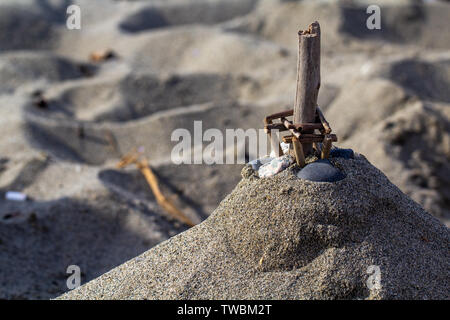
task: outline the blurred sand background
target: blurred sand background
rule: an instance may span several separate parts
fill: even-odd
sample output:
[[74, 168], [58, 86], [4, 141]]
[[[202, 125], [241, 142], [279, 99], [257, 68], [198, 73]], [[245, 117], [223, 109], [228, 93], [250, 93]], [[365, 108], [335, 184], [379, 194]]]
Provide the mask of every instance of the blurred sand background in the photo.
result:
[[[170, 141], [171, 132], [178, 128], [192, 129], [194, 120], [203, 120], [203, 128], [261, 128], [264, 115], [292, 107], [295, 94], [297, 47], [297, 32], [318, 19], [322, 30], [322, 82], [318, 102], [340, 140], [336, 146], [352, 148], [363, 154], [405, 193], [448, 226], [450, 219], [450, 85], [450, 3], [446, 1], [317, 1], [248, 0], [132, 1], [94, 0], [75, 1], [57, 0], [1, 0], [0, 8], [0, 299], [50, 299], [66, 291], [67, 265], [79, 265], [82, 271], [82, 284], [188, 228], [173, 220], [157, 205], [143, 176], [135, 169], [118, 170], [114, 167], [122, 154], [134, 148], [143, 149], [160, 181], [162, 189], [196, 222], [204, 220], [239, 181], [242, 165], [173, 165], [169, 156], [175, 143]], [[72, 3], [81, 7], [82, 30], [67, 30], [66, 9]], [[381, 30], [366, 29], [366, 7], [377, 3], [381, 9]], [[5, 200], [5, 193], [10, 190], [24, 192], [30, 199], [23, 202]], [[110, 49], [115, 56], [99, 63], [90, 59], [91, 53]]]

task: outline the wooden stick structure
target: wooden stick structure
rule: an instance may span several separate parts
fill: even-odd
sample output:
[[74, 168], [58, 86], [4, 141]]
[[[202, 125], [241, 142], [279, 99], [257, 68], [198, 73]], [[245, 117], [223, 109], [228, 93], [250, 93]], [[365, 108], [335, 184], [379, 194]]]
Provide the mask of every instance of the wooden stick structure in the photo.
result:
[[[282, 137], [284, 142], [292, 144], [297, 164], [301, 167], [306, 166], [305, 157], [313, 153], [313, 150], [320, 155], [322, 159], [328, 158], [332, 147], [332, 142], [337, 142], [337, 136], [331, 133], [331, 128], [317, 103], [317, 99], [320, 86], [320, 26], [318, 22], [313, 22], [306, 31], [298, 31], [299, 43], [299, 47], [297, 71], [297, 82], [295, 102], [293, 109], [273, 114], [265, 117], [264, 121], [266, 133], [271, 137], [271, 130], [289, 131], [291, 135]], [[273, 143], [271, 148], [281, 150], [280, 146], [274, 146]], [[319, 130], [321, 134], [314, 134], [315, 130]], [[286, 118], [291, 116], [293, 117], [292, 122]], [[274, 120], [279, 120], [280, 122], [274, 123]]]
[[169, 199], [164, 196], [159, 187], [158, 179], [150, 167], [146, 158], [141, 158], [139, 154], [135, 151], [133, 151], [123, 157], [117, 165], [117, 168], [123, 168], [131, 164], [135, 164], [140, 171], [144, 176], [152, 191], [159, 205], [174, 218], [187, 225], [191, 227], [195, 225], [195, 223], [173, 204]]

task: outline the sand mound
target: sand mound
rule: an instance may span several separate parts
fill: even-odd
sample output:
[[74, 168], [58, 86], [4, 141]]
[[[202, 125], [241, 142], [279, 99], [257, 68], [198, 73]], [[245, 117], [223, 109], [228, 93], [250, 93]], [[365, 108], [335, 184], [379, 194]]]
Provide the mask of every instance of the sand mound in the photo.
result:
[[334, 125], [333, 128], [339, 135], [340, 139], [344, 140], [366, 129], [373, 124], [386, 118], [396, 111], [403, 108], [409, 97], [402, 88], [385, 79], [374, 79], [368, 80], [357, 77], [349, 81], [346, 90], [342, 90], [334, 100], [330, 104], [327, 109], [327, 116]]
[[150, 160], [164, 161], [169, 162], [172, 149], [179, 141], [171, 141], [172, 132], [180, 127], [194, 132], [194, 121], [203, 121], [203, 130], [210, 128], [217, 128], [224, 131], [232, 121], [238, 124], [238, 128], [246, 129], [258, 126], [264, 114], [274, 110], [273, 106], [266, 108], [242, 105], [233, 101], [225, 101], [220, 103], [208, 103], [189, 106], [149, 116], [138, 120], [125, 123], [96, 123], [46, 118], [40, 110], [35, 110], [35, 106], [29, 106], [25, 112], [25, 132], [30, 144], [47, 152], [56, 158], [71, 161], [98, 165], [103, 163], [108, 159], [118, 159], [120, 155], [136, 147], [142, 147]]
[[[74, 120], [100, 122], [104, 121], [113, 122], [122, 122], [142, 118], [160, 111], [167, 111], [175, 108], [214, 101], [227, 100], [236, 96], [236, 84], [239, 82], [229, 77], [212, 74], [195, 74], [183, 76], [172, 75], [164, 79], [160, 79], [153, 75], [141, 74], [134, 74], [114, 79], [96, 79], [89, 81], [74, 82], [60, 87], [55, 87], [45, 93], [50, 105], [43, 111], [45, 117], [73, 119]], [[207, 86], [209, 90], [202, 90]]]
[[441, 54], [422, 58], [395, 57], [367, 62], [349, 83], [348, 87], [340, 92], [327, 109], [327, 115], [331, 122], [337, 124], [333, 127], [341, 139], [342, 146], [354, 148], [362, 152], [379, 168], [403, 191], [424, 207], [429, 212], [441, 218], [448, 224], [449, 219], [448, 192], [448, 167], [449, 155], [448, 146], [450, 141], [448, 136], [450, 115], [447, 111], [448, 105], [448, 90], [444, 89], [449, 81], [448, 54]]
[[[346, 144], [351, 145], [366, 153], [368, 158], [389, 176], [391, 180], [413, 199], [418, 202], [429, 212], [440, 218], [448, 224], [450, 220], [450, 195], [448, 191], [450, 187], [450, 167], [449, 163], [450, 157], [450, 113], [449, 104], [435, 104], [418, 102], [394, 114], [361, 135], [350, 139]], [[380, 145], [383, 147], [374, 147]]]
[[[425, 6], [415, 0], [407, 1], [392, 0], [394, 1], [379, 1], [375, 3], [368, 1], [346, 1], [341, 3], [334, 1], [290, 1], [272, 2], [268, 1], [262, 5], [253, 13], [227, 26], [231, 30], [256, 34], [290, 48], [295, 47], [296, 38], [290, 35], [289, 30], [297, 30], [303, 28], [306, 21], [327, 21], [326, 25], [321, 26], [322, 36], [328, 40], [322, 46], [324, 51], [328, 53], [339, 51], [363, 51], [378, 48], [381, 42], [385, 45], [416, 45], [429, 48], [448, 48], [450, 44], [448, 39], [445, 35], [449, 28], [445, 17], [449, 15], [450, 8], [447, 4], [440, 2], [431, 3]], [[367, 14], [366, 10], [368, 5], [379, 4], [382, 14], [381, 29], [373, 31], [366, 27]]]
[[[406, 299], [411, 298], [448, 299], [448, 267], [450, 234], [447, 228], [401, 192], [384, 175], [360, 155], [352, 161], [334, 157], [333, 161], [348, 177], [336, 183], [315, 183], [298, 179], [291, 168], [274, 177], [264, 179], [252, 178], [243, 179], [231, 194], [224, 199], [212, 215], [201, 224], [167, 241], [79, 288], [62, 296], [62, 299], [241, 299], [249, 298], [282, 299]], [[381, 273], [381, 288], [367, 287], [368, 269], [379, 266]]]
[[[270, 42], [247, 35], [226, 32], [217, 27], [212, 27], [194, 25], [173, 29], [166, 29], [142, 34], [129, 39], [125, 39], [116, 45], [119, 49], [119, 54], [123, 55], [125, 59], [130, 61], [131, 66], [137, 70], [150, 70], [154, 72], [186, 73], [199, 72], [217, 73], [248, 74], [254, 73], [258, 75], [274, 72], [281, 73], [276, 68], [285, 61], [288, 52], [280, 46]], [[266, 65], [263, 69], [260, 65]], [[295, 55], [293, 59], [295, 66]], [[272, 62], [267, 65], [267, 61]]]
[[64, 58], [45, 53], [25, 51], [17, 51], [13, 53], [5, 53], [0, 55], [0, 76], [2, 80], [0, 84], [0, 92], [11, 92], [18, 88], [27, 84], [32, 84], [38, 82], [56, 82], [79, 78], [84, 75], [80, 69], [80, 65]]
[[[78, 265], [81, 269], [81, 276], [84, 282], [94, 278], [176, 234], [187, 229], [164, 218], [164, 212], [153, 202], [140, 202], [108, 191], [97, 177], [98, 168], [80, 165], [74, 166], [67, 163], [55, 162], [51, 158], [35, 157], [26, 161], [24, 165], [14, 159], [2, 158], [0, 162], [0, 249], [3, 254], [0, 257], [0, 280], [2, 284], [0, 294], [3, 299], [48, 299], [59, 295], [67, 290], [66, 283], [67, 277], [66, 270], [69, 265]], [[4, 199], [5, 191], [19, 190], [27, 194], [28, 200], [24, 202], [8, 201]], [[3, 173], [3, 167], [9, 168]]]
[[64, 24], [66, 15], [65, 11], [68, 5], [66, 1], [50, 1], [46, 0], [40, 1], [24, 0], [20, 1], [10, 0], [0, 2], [0, 51], [9, 50], [38, 49], [51, 49], [57, 42], [59, 37], [56, 31], [57, 27]]
[[[450, 103], [450, 93], [448, 89], [450, 85], [450, 57], [447, 57], [431, 62], [418, 59], [404, 59], [391, 63], [386, 70], [380, 71], [381, 76], [383, 76], [391, 80], [402, 87], [410, 93], [415, 95], [422, 99], [439, 101], [443, 102]], [[425, 81], [422, 79], [428, 79]]]
[[0, 277], [2, 284], [1, 296], [5, 299], [48, 299], [63, 293], [66, 289], [67, 267], [74, 264], [80, 266], [82, 273], [82, 279], [92, 279], [181, 231], [167, 222], [146, 210], [141, 205], [131, 209], [130, 204], [112, 195], [104, 194], [94, 191], [96, 196], [89, 200], [85, 195], [81, 198], [70, 197], [22, 204], [12, 204], [0, 199], [0, 247], [3, 253], [0, 257], [1, 268]]
[[141, 8], [134, 13], [126, 17], [119, 25], [121, 29], [127, 32], [138, 32], [165, 27], [189, 24], [216, 24], [249, 13], [254, 7], [258, 0], [228, 0], [226, 1], [195, 1], [188, 4], [183, 2], [173, 3], [161, 6], [153, 5], [146, 8]]
[[27, 137], [32, 145], [40, 148], [60, 159], [92, 164], [103, 164], [107, 159], [116, 158], [135, 147], [143, 147], [150, 160], [162, 160], [168, 162], [173, 148], [177, 142], [171, 141], [172, 131], [182, 127], [193, 132], [195, 121], [202, 121], [203, 130], [214, 127], [224, 131], [233, 124], [239, 129], [258, 128], [264, 115], [278, 108], [277, 104], [255, 105], [234, 100], [240, 96], [247, 97], [259, 88], [251, 78], [246, 77], [199, 73], [188, 75], [173, 75], [161, 78], [151, 75], [139, 74], [106, 79], [102, 78], [68, 82], [51, 88], [43, 93], [49, 105], [44, 108], [37, 106], [30, 101], [23, 108]]

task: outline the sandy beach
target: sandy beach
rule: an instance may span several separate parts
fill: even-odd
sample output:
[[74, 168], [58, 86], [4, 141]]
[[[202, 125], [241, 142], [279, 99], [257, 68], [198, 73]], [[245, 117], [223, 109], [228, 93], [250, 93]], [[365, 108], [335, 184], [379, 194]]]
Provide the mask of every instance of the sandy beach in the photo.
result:
[[[0, 10], [0, 299], [51, 299], [67, 293], [66, 298], [174, 299], [178, 298], [379, 299], [411, 298], [448, 299], [448, 268], [450, 212], [450, 90], [450, 3], [446, 1], [400, 1], [160, 0], [2, 0]], [[278, 182], [240, 176], [244, 164], [174, 164], [170, 155], [176, 143], [170, 139], [175, 129], [194, 130], [194, 121], [202, 121], [203, 129], [263, 128], [264, 116], [293, 107], [297, 68], [297, 31], [317, 20], [321, 23], [321, 83], [318, 102], [339, 139], [335, 146], [355, 150], [355, 160], [333, 159], [348, 178], [334, 184], [299, 183], [291, 168], [279, 174], [290, 181], [296, 204], [273, 209], [280, 214], [274, 221], [264, 216], [274, 204], [263, 197], [277, 196], [282, 204], [289, 200], [273, 184]], [[147, 158], [163, 193], [198, 226], [191, 228], [170, 216], [158, 203], [142, 173], [133, 165], [121, 170], [116, 167], [122, 156], [135, 149]], [[386, 267], [386, 288], [377, 292], [361, 287], [365, 265], [373, 263]], [[371, 30], [366, 27], [366, 7], [373, 2], [381, 7], [381, 30]], [[71, 265], [80, 266], [82, 287], [68, 294], [66, 269]], [[77, 5], [81, 11], [81, 30], [67, 28], [68, 6]], [[286, 234], [278, 239], [264, 231], [252, 238], [247, 225]], [[25, 202], [6, 199], [10, 190], [26, 196]], [[419, 267], [410, 279], [405, 279], [415, 256]], [[329, 194], [328, 201], [315, 197], [311, 190]], [[322, 203], [329, 211], [314, 210], [312, 203]], [[251, 189], [256, 190], [259, 207], [252, 203]], [[278, 257], [270, 248], [286, 248]], [[256, 290], [270, 281], [274, 285]], [[157, 282], [163, 278], [171, 287]], [[406, 257], [397, 271], [400, 257]]]

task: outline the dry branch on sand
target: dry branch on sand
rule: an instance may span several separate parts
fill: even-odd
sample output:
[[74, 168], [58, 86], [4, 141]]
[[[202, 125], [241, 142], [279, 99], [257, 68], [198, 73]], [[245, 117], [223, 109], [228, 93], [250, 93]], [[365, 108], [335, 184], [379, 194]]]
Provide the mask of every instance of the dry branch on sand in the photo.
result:
[[134, 150], [121, 158], [120, 162], [117, 164], [117, 168], [123, 168], [131, 164], [135, 164], [136, 166], [144, 176], [152, 191], [156, 199], [158, 204], [163, 208], [174, 218], [179, 221], [191, 227], [195, 225], [195, 223], [173, 204], [168, 198], [164, 196], [159, 187], [158, 179], [150, 167], [147, 159], [139, 154], [137, 151]]

